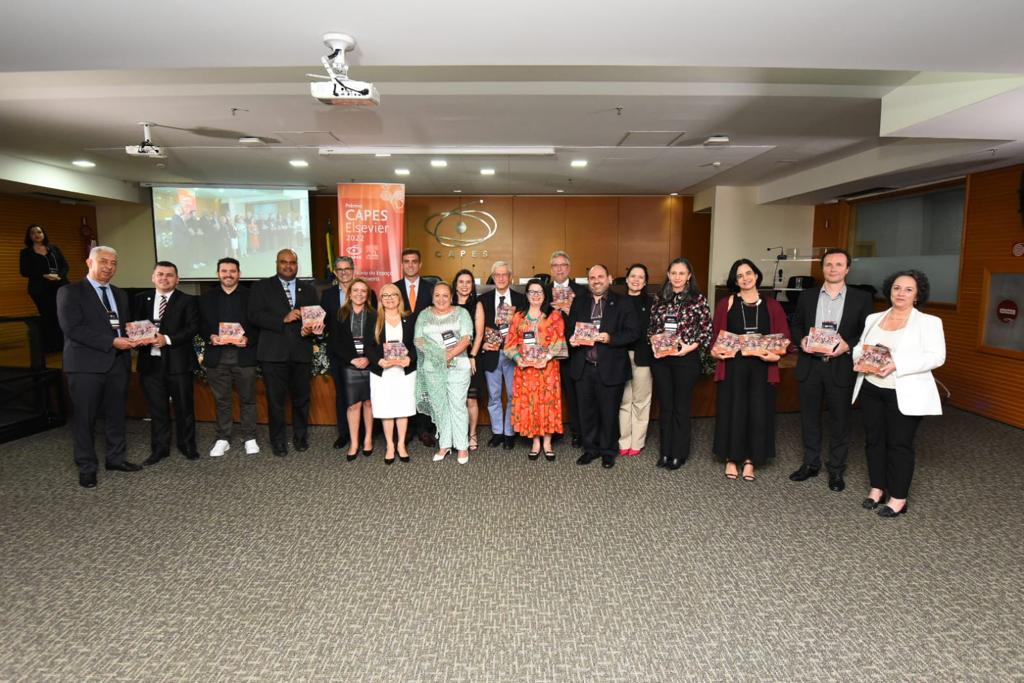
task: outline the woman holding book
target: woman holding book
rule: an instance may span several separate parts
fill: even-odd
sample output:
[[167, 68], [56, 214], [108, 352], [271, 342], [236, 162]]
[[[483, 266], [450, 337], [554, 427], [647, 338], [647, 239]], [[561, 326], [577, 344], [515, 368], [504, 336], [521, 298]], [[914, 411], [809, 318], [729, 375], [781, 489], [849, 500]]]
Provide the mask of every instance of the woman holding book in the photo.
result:
[[660, 407], [660, 456], [656, 465], [671, 470], [677, 469], [689, 458], [691, 441], [691, 402], [693, 391], [701, 372], [700, 347], [709, 347], [712, 337], [712, 321], [706, 298], [700, 291], [695, 281], [692, 265], [688, 259], [679, 256], [668, 265], [665, 282], [651, 311], [645, 339], [653, 356], [651, 367]]
[[[731, 266], [726, 285], [730, 294], [716, 304], [712, 336], [715, 341], [711, 354], [717, 359], [715, 378], [717, 383], [716, 418], [713, 450], [717, 457], [725, 462], [725, 477], [735, 480], [740, 474], [738, 463], [742, 463], [742, 476], [745, 481], [754, 481], [756, 468], [775, 456], [775, 417], [776, 387], [780, 380], [778, 362], [786, 348], [774, 348], [774, 352], [762, 348], [755, 335], [779, 335], [788, 344], [790, 333], [784, 310], [774, 298], [761, 298], [758, 289], [764, 275], [750, 259], [739, 259]], [[740, 336], [754, 342], [741, 352], [720, 342], [720, 336]]]
[[862, 507], [878, 510], [879, 516], [889, 518], [907, 513], [907, 499], [914, 470], [914, 436], [923, 416], [941, 414], [941, 403], [932, 370], [944, 364], [945, 350], [943, 326], [940, 318], [920, 312], [919, 308], [929, 299], [930, 287], [927, 276], [918, 270], [903, 270], [888, 276], [881, 291], [889, 293], [891, 306], [888, 310], [868, 315], [861, 340], [852, 350], [854, 369], [859, 373], [854, 386], [853, 400], [860, 396], [865, 426], [866, 442], [865, 446], [871, 487]]
[[462, 269], [456, 273], [452, 286], [455, 293], [454, 304], [465, 309], [473, 321], [473, 333], [469, 350], [470, 368], [472, 374], [467, 394], [467, 408], [469, 420], [469, 431], [468, 450], [473, 451], [478, 449], [477, 430], [479, 415], [479, 398], [483, 395], [486, 384], [483, 372], [478, 370], [476, 361], [484, 339], [484, 315], [483, 306], [477, 296], [473, 273], [467, 269]]
[[526, 284], [527, 310], [516, 311], [511, 318], [504, 353], [516, 364], [513, 377], [512, 425], [516, 433], [532, 439], [532, 446], [527, 458], [538, 460], [542, 447], [546, 459], [552, 463], [556, 458], [552, 444], [552, 434], [563, 432], [563, 421], [559, 359], [567, 355], [563, 320], [560, 314], [552, 314], [550, 294], [539, 279], [533, 278]]
[[[648, 427], [652, 392], [651, 365], [653, 358], [647, 336], [643, 334], [627, 348], [631, 369], [631, 378], [625, 385], [619, 411], [619, 456], [637, 456], [644, 449]], [[651, 309], [654, 301], [645, 291], [649, 277], [646, 265], [637, 263], [629, 266], [626, 273], [627, 301], [634, 306], [641, 329], [647, 331]]]
[[[378, 313], [372, 336], [366, 345], [366, 355], [369, 362], [370, 378], [370, 395], [373, 417], [381, 419], [386, 441], [385, 463], [389, 465], [394, 462], [396, 450], [400, 461], [409, 462], [410, 458], [406, 448], [406, 434], [409, 417], [416, 413], [415, 389], [416, 385], [417, 366], [415, 354], [409, 351], [413, 349], [414, 333], [414, 323], [405, 310], [401, 292], [396, 285], [389, 283], [382, 286], [380, 293], [381, 309]], [[397, 429], [397, 439], [394, 433]]]
[[349, 451], [346, 456], [349, 463], [358, 457], [358, 441], [360, 421], [364, 423], [365, 431], [363, 455], [369, 458], [373, 449], [373, 415], [371, 403], [369, 360], [366, 355], [366, 345], [376, 328], [376, 312], [369, 304], [369, 285], [364, 280], [356, 278], [350, 285], [348, 297], [335, 318], [329, 340], [334, 356], [344, 365], [340, 376], [344, 384], [344, 394], [348, 403], [346, 416], [350, 437]]
[[418, 355], [418, 368], [416, 390], [418, 413], [429, 415], [437, 430], [438, 451], [432, 459], [436, 462], [442, 461], [454, 447], [457, 451], [458, 464], [468, 464], [468, 414], [466, 404], [471, 375], [471, 363], [467, 353], [473, 333], [473, 322], [466, 310], [461, 307], [452, 305], [452, 289], [446, 282], [437, 282], [433, 289], [432, 306], [420, 312], [415, 325], [415, 343]]

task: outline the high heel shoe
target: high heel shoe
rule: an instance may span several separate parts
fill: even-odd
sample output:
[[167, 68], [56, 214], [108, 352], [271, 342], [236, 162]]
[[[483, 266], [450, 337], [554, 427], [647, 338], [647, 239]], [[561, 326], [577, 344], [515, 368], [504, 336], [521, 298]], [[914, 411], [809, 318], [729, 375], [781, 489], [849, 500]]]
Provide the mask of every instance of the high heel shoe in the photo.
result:
[[545, 459], [549, 462], [553, 462], [556, 460], [556, 456], [554, 451], [545, 451], [544, 453]]
[[475, 433], [470, 435], [469, 439], [468, 450], [470, 451], [474, 451], [478, 450], [478, 441]]
[[737, 467], [735, 461], [728, 461], [726, 464], [726, 468], [725, 477], [730, 480], [734, 480], [738, 479], [739, 475], [738, 471], [736, 472], [729, 472], [728, 469], [729, 465], [732, 465], [733, 467]]
[[365, 447], [362, 451], [362, 455], [367, 458], [371, 457], [373, 455], [374, 449], [372, 445], [369, 449], [365, 449]]
[[444, 460], [446, 456], [450, 453], [450, 449], [445, 449], [436, 453], [435, 453], [432, 459], [433, 462], [440, 462]]
[[907, 513], [908, 509], [908, 503], [904, 503], [904, 505], [898, 512], [893, 510], [888, 504], [881, 506], [877, 513], [879, 517], [888, 518], [894, 518]]
[[[742, 477], [744, 481], [753, 482], [756, 478], [754, 471], [754, 465], [752, 461], [747, 460], [743, 464], [743, 473]], [[746, 474], [746, 469], [748, 466], [752, 469], [750, 475]]]
[[402, 456], [400, 453], [397, 458], [403, 462], [403, 463], [407, 463], [411, 462], [411, 457], [408, 455]]
[[352, 462], [358, 458], [358, 452], [354, 453], [347, 453], [346, 456], [346, 461], [348, 462]]
[[534, 451], [531, 450], [528, 454], [528, 459], [532, 461], [534, 461], [538, 459], [540, 455], [540, 450]]

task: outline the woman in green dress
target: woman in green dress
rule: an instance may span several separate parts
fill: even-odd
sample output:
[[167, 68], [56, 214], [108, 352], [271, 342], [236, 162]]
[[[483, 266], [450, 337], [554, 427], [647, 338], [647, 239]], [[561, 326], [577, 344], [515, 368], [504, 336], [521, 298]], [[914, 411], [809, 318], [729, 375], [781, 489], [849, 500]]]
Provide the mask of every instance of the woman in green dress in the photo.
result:
[[418, 369], [416, 383], [417, 411], [430, 416], [437, 429], [438, 451], [432, 459], [436, 462], [443, 460], [453, 447], [458, 451], [458, 464], [466, 464], [468, 460], [468, 413], [466, 403], [471, 374], [470, 360], [466, 354], [473, 332], [473, 322], [464, 308], [452, 305], [452, 290], [447, 283], [439, 282], [434, 285], [432, 306], [422, 311], [417, 318], [414, 337], [418, 355]]

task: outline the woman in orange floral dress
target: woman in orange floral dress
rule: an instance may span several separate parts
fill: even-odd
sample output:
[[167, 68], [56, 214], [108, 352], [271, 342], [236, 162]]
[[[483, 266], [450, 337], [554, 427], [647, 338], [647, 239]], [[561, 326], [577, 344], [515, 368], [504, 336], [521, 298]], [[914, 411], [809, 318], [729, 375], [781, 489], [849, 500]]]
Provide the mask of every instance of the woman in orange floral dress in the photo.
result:
[[559, 359], [566, 354], [564, 325], [561, 315], [551, 313], [550, 294], [539, 279], [531, 279], [526, 286], [528, 306], [525, 311], [518, 311], [513, 315], [505, 345], [505, 354], [516, 363], [513, 382], [512, 425], [517, 434], [532, 438], [533, 444], [528, 456], [531, 461], [539, 458], [542, 444], [546, 460], [555, 461], [555, 455], [551, 442], [552, 434], [563, 432], [563, 420], [559, 366]]

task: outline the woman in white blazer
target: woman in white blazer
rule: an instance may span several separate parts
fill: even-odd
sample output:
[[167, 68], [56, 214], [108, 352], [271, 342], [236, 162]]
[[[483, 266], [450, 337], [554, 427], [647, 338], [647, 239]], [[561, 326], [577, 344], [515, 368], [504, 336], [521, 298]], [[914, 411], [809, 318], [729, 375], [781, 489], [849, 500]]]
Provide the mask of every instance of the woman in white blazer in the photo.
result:
[[[907, 499], [914, 469], [914, 435], [923, 416], [941, 414], [940, 398], [931, 370], [941, 366], [945, 359], [945, 346], [942, 322], [938, 317], [922, 313], [918, 309], [927, 301], [930, 289], [926, 274], [916, 270], [903, 270], [888, 276], [881, 291], [889, 293], [891, 305], [890, 309], [867, 316], [862, 337], [852, 352], [854, 364], [861, 359], [864, 344], [885, 346], [890, 350], [891, 360], [875, 372], [859, 372], [852, 395], [854, 401], [860, 396], [866, 435], [866, 452], [871, 488], [862, 506], [868, 509], [878, 509], [879, 516], [890, 518], [907, 513]], [[885, 495], [889, 498], [885, 505], [881, 505]]]

